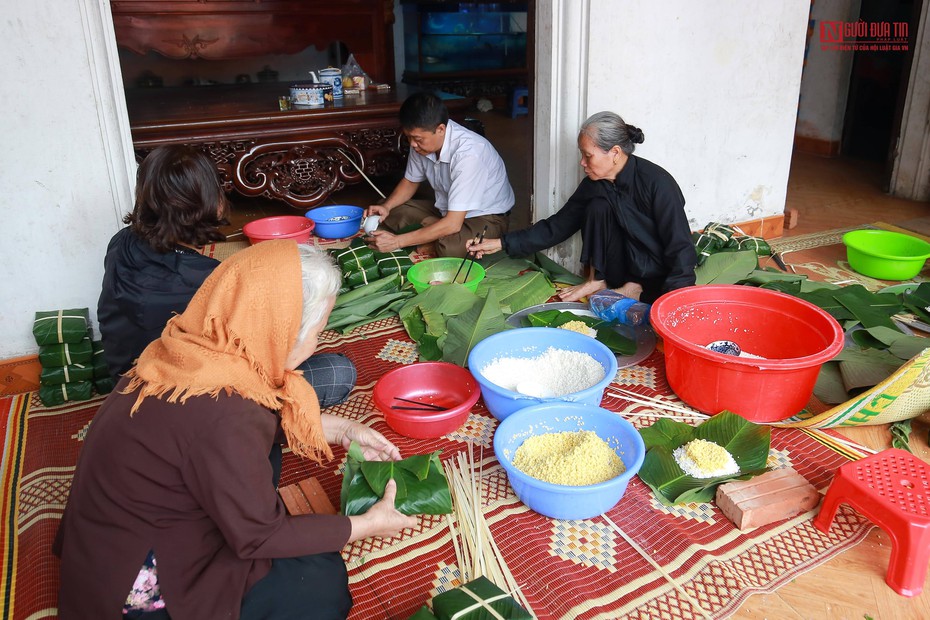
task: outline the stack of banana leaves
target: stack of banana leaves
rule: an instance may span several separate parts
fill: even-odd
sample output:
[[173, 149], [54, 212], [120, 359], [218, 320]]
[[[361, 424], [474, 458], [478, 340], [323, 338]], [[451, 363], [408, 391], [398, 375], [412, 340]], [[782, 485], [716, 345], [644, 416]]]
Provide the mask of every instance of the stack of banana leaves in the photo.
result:
[[711, 222], [700, 232], [692, 233], [692, 238], [698, 258], [698, 265], [702, 265], [710, 255], [722, 252], [752, 251], [758, 256], [768, 256], [772, 254], [772, 250], [764, 238], [746, 235], [737, 228], [724, 224]]
[[751, 250], [711, 254], [696, 270], [697, 284], [740, 284], [772, 289], [797, 296], [825, 310], [839, 322], [846, 333], [847, 344], [842, 352], [822, 367], [814, 394], [826, 404], [839, 404], [876, 385], [896, 371], [900, 366], [930, 345], [930, 339], [915, 334], [906, 324], [930, 324], [930, 283], [922, 283], [898, 292], [871, 292], [861, 285], [840, 286], [829, 283], [812, 281], [803, 275], [759, 268], [757, 254]]
[[[372, 279], [338, 295], [326, 328], [346, 333], [370, 322], [398, 315], [411, 338], [418, 343], [421, 360], [448, 361], [464, 366], [471, 348], [483, 338], [509, 328], [506, 317], [525, 308], [547, 302], [556, 291], [555, 284], [577, 284], [583, 280], [540, 253], [528, 258], [510, 258], [501, 254], [489, 256], [480, 261], [487, 274], [474, 293], [460, 284], [433, 286], [418, 294], [404, 277], [406, 270], [402, 266], [376, 279]], [[383, 270], [396, 267], [390, 259], [379, 262], [373, 252], [368, 257], [365, 246], [335, 254], [345, 273], [358, 271], [353, 267], [363, 268], [373, 259]]]
[[582, 280], [542, 254], [538, 253], [530, 258], [512, 258], [496, 255], [486, 257], [480, 262], [487, 272], [474, 294], [459, 283], [430, 287], [406, 302], [399, 310], [399, 316], [410, 337], [418, 343], [421, 360], [437, 361], [441, 360], [465, 366], [471, 348], [487, 336], [510, 328], [506, 321], [508, 316], [525, 308], [547, 302], [556, 291], [555, 283], [576, 284]]

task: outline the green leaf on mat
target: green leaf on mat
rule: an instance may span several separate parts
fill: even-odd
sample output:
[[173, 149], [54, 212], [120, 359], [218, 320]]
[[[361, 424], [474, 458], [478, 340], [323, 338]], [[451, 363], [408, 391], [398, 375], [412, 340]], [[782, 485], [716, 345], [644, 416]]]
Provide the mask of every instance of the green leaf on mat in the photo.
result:
[[500, 278], [486, 278], [478, 285], [477, 294], [486, 298], [490, 289], [494, 290], [502, 312], [509, 315], [528, 307], [544, 303], [554, 294], [555, 288], [541, 271], [530, 271], [522, 275]]
[[448, 319], [446, 336], [443, 346], [443, 361], [454, 363], [460, 366], [466, 367], [468, 355], [475, 345], [486, 337], [505, 330], [510, 329], [501, 310], [497, 300], [495, 291], [491, 288], [488, 292], [486, 299], [480, 300], [467, 311], [457, 316]]
[[[684, 423], [662, 418], [650, 427], [639, 429], [648, 450], [638, 476], [655, 492], [658, 499], [666, 505], [688, 502], [707, 502], [713, 499], [717, 486], [731, 480], [749, 478], [764, 471], [770, 447], [771, 431], [770, 427], [753, 423], [729, 411], [723, 411], [694, 428]], [[705, 439], [726, 448], [740, 467], [740, 471], [734, 475], [709, 478], [696, 478], [685, 473], [674, 459], [674, 450], [694, 439]]]
[[825, 404], [834, 405], [842, 403], [849, 399], [850, 395], [843, 381], [839, 362], [828, 362], [823, 364], [818, 375], [813, 392], [816, 397]]
[[696, 268], [696, 284], [734, 284], [747, 278], [758, 266], [758, 258], [754, 251], [738, 251], [734, 252], [720, 252], [709, 255], [704, 263]]
[[892, 438], [892, 447], [905, 450], [914, 453], [910, 446], [910, 435], [912, 430], [911, 419], [894, 422], [890, 426], [890, 430]]
[[546, 273], [552, 282], [570, 285], [575, 285], [583, 283], [585, 279], [578, 275], [573, 273], [550, 258], [541, 252], [537, 252], [534, 256], [535, 261]]
[[881, 326], [896, 329], [894, 324], [890, 317], [903, 309], [903, 305], [895, 295], [889, 294], [878, 294], [872, 293], [860, 285], [851, 285], [833, 293], [833, 297], [847, 309], [866, 328]]
[[915, 290], [902, 294], [903, 302], [909, 311], [911, 312], [921, 320], [925, 322], [930, 322], [930, 282], [921, 282]]

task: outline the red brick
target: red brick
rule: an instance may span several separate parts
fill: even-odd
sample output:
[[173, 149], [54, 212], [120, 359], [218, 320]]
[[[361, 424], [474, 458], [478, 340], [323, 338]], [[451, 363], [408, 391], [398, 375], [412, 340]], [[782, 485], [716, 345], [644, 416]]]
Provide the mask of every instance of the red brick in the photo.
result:
[[717, 507], [741, 530], [757, 527], [785, 519], [812, 509], [819, 503], [821, 497], [817, 490], [792, 468], [771, 471], [748, 480], [729, 482], [718, 487], [716, 494]]

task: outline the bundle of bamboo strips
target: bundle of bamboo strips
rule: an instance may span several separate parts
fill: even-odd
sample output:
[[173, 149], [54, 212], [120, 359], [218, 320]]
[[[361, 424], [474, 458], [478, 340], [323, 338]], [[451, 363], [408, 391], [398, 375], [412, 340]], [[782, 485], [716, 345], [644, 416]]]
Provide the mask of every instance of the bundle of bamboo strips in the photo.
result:
[[468, 583], [482, 575], [509, 593], [530, 613], [535, 615], [508, 567], [494, 540], [483, 513], [480, 471], [476, 472], [474, 457], [470, 448], [443, 462], [453, 501], [453, 515], [446, 515], [462, 583]]
[[621, 415], [636, 417], [642, 416], [649, 417], [662, 417], [676, 419], [693, 419], [706, 420], [710, 416], [692, 409], [670, 403], [667, 401], [659, 398], [655, 398], [636, 393], [622, 388], [612, 387], [616, 392], [607, 392], [608, 397], [609, 396], [667, 412], [667, 414], [661, 414], [649, 412], [637, 413], [626, 412]]

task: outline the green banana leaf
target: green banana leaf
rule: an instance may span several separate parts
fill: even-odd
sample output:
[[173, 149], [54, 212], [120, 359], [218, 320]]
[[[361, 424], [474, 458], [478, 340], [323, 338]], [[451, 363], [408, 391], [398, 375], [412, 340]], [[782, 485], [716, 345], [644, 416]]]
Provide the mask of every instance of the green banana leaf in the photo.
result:
[[546, 274], [552, 282], [570, 285], [576, 285], [584, 282], [584, 278], [570, 271], [550, 258], [542, 252], [538, 252], [533, 256], [536, 263]]
[[487, 297], [489, 290], [494, 290], [502, 312], [509, 315], [528, 307], [544, 303], [550, 299], [555, 292], [555, 287], [542, 272], [532, 270], [513, 277], [499, 277], [485, 278], [477, 287], [477, 294], [481, 297]]
[[921, 320], [930, 323], [930, 282], [924, 282], [919, 284], [915, 290], [903, 294], [902, 299], [907, 309]]
[[494, 289], [489, 289], [486, 298], [481, 300], [464, 313], [447, 319], [446, 325], [447, 329], [444, 340], [441, 344], [443, 361], [454, 363], [465, 368], [467, 364], [468, 354], [475, 345], [488, 336], [510, 329], [505, 317], [496, 298], [496, 293]]
[[409, 457], [399, 461], [366, 461], [359, 445], [353, 442], [348, 451], [340, 499], [342, 513], [347, 516], [363, 514], [382, 497], [388, 480], [393, 479], [397, 482], [395, 505], [396, 509], [406, 515], [427, 514], [448, 514], [452, 512], [451, 496], [448, 485], [439, 457], [441, 451]]
[[[764, 471], [770, 447], [771, 430], [768, 426], [755, 424], [729, 411], [723, 411], [696, 427], [680, 422], [663, 418], [650, 427], [639, 429], [648, 450], [638, 476], [656, 493], [657, 498], [666, 505], [691, 502], [704, 502], [712, 500], [718, 484], [737, 479], [747, 479]], [[741, 469], [734, 475], [703, 479], [691, 477], [682, 470], [674, 459], [673, 450], [694, 439], [702, 439], [714, 442], [728, 450]]]
[[607, 346], [613, 353], [626, 356], [633, 355], [637, 349], [637, 342], [624, 336], [615, 329], [612, 323], [593, 317], [578, 315], [570, 312], [557, 310], [547, 310], [529, 314], [525, 318], [531, 327], [551, 327], [556, 328], [569, 322], [575, 320], [581, 321], [596, 331], [595, 339]]
[[897, 329], [890, 317], [902, 311], [903, 305], [899, 298], [892, 294], [880, 294], [872, 293], [859, 284], [844, 287], [838, 291], [833, 292], [833, 297], [850, 311], [855, 318], [866, 328], [880, 326]]
[[758, 266], [758, 258], [754, 251], [745, 251], [723, 252], [714, 253], [707, 257], [703, 264], [695, 268], [696, 284], [734, 284], [747, 278]]
[[409, 300], [398, 310], [398, 314], [408, 334], [419, 346], [420, 359], [424, 361], [440, 361], [443, 356], [443, 350], [447, 329], [446, 324], [448, 319], [466, 312], [482, 300], [463, 285], [458, 283], [431, 287]]
[[369, 322], [376, 320], [375, 317], [380, 317], [397, 300], [406, 300], [413, 296], [413, 291], [396, 291], [398, 292], [373, 294], [333, 310], [330, 315], [325, 329], [339, 329], [367, 318]]
[[334, 310], [338, 309], [362, 299], [379, 294], [387, 292], [394, 292], [400, 289], [401, 283], [401, 276], [398, 274], [393, 274], [382, 278], [343, 294], [338, 295], [334, 305]]
[[823, 288], [812, 291], [799, 293], [798, 297], [815, 305], [821, 308], [830, 314], [838, 321], [842, 322], [855, 318], [852, 312], [835, 298], [834, 294], [840, 289], [834, 289]]

